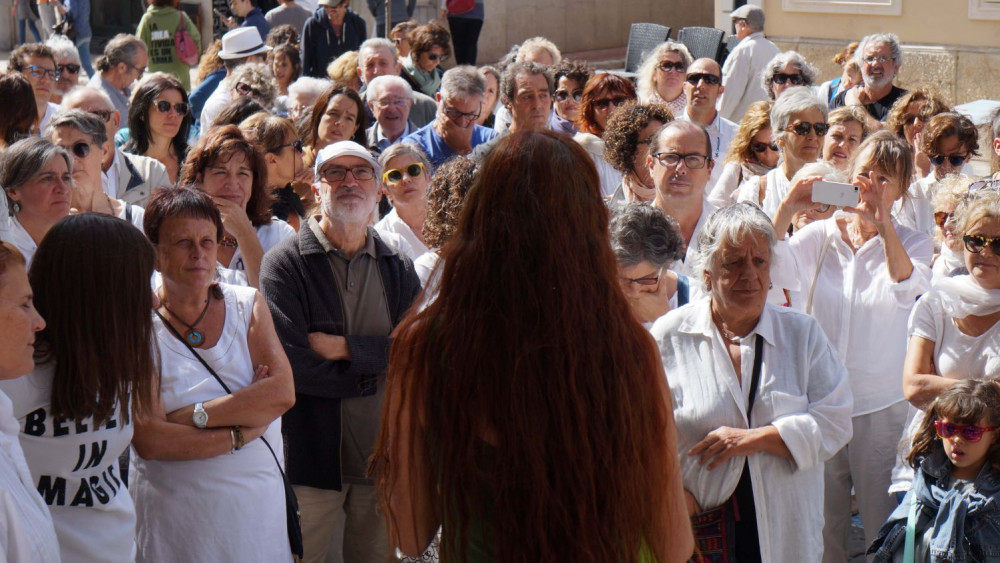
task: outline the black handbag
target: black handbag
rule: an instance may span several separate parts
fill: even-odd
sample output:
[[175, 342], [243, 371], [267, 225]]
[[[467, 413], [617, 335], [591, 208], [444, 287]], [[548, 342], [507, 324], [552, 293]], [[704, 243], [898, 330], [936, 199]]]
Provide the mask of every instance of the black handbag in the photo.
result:
[[[696, 555], [690, 561], [694, 563], [736, 563], [735, 532], [738, 510], [735, 494], [717, 507], [692, 516], [691, 520], [696, 546]], [[747, 411], [747, 420], [749, 425], [750, 418], [759, 384], [763, 355], [763, 339], [758, 333], [755, 337], [755, 353]]]
[[[271, 453], [274, 459], [282, 479], [285, 491], [286, 509], [286, 526], [292, 554], [296, 555], [299, 559], [303, 558], [304, 548], [300, 520], [301, 516], [296, 496], [291, 484], [278, 459], [275, 452], [264, 436], [260, 436], [260, 439]], [[172, 333], [176, 337], [182, 342], [194, 356], [212, 375], [228, 394], [233, 394], [227, 385], [214, 370], [179, 333], [174, 326], [157, 311], [156, 314]]]
[[55, 34], [64, 36], [75, 43], [78, 35], [76, 28], [70, 20], [64, 18], [52, 27]]

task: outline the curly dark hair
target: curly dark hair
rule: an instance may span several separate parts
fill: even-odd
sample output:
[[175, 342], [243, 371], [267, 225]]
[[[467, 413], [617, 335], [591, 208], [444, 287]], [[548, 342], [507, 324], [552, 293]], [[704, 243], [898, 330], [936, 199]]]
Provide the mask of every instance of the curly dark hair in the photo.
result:
[[298, 47], [300, 43], [300, 33], [293, 25], [281, 25], [271, 29], [268, 34], [266, 40], [266, 45], [275, 48], [282, 45], [290, 45], [294, 47]]
[[415, 62], [419, 59], [420, 55], [430, 51], [432, 47], [437, 46], [441, 47], [447, 56], [451, 56], [451, 36], [447, 29], [439, 24], [432, 23], [416, 28], [409, 33], [408, 38], [411, 48], [411, 59]]
[[585, 61], [576, 61], [568, 59], [563, 59], [559, 64], [553, 67], [554, 80], [557, 85], [560, 78], [565, 77], [578, 83], [581, 87], [586, 84], [593, 74], [591, 69]]
[[920, 148], [927, 156], [935, 156], [938, 152], [942, 140], [948, 137], [955, 136], [958, 140], [960, 148], [964, 148], [969, 156], [978, 155], [978, 129], [968, 117], [954, 112], [944, 112], [932, 117], [923, 131], [923, 143]]
[[448, 241], [455, 229], [468, 192], [475, 181], [477, 170], [477, 161], [464, 156], [457, 156], [448, 160], [435, 171], [428, 194], [428, 206], [423, 227], [423, 239], [428, 248], [441, 248]]
[[673, 120], [674, 116], [666, 105], [654, 103], [650, 104], [641, 104], [634, 102], [628, 102], [620, 108], [616, 109], [608, 119], [607, 125], [603, 137], [605, 144], [604, 158], [613, 167], [624, 174], [632, 172], [635, 157], [639, 149], [639, 133], [653, 121], [658, 121], [664, 124]]

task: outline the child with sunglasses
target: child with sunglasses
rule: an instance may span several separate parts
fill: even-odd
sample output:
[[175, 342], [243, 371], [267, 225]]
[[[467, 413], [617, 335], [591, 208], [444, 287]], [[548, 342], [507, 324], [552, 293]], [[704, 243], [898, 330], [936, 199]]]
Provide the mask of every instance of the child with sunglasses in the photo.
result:
[[917, 561], [939, 562], [950, 561], [994, 561], [1000, 541], [1000, 513], [996, 510], [1000, 497], [1000, 412], [1000, 387], [996, 381], [966, 380], [957, 383], [939, 396], [930, 406], [915, 438], [907, 461], [916, 469], [913, 487], [882, 527], [867, 553], [874, 556], [874, 562], [902, 561], [906, 563]]

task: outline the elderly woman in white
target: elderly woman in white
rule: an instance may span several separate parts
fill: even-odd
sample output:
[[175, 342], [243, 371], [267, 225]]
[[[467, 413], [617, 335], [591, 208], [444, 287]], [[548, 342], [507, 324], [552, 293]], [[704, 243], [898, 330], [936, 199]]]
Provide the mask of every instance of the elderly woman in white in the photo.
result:
[[[851, 519], [851, 488], [855, 491], [868, 546], [897, 503], [888, 493], [893, 457], [906, 420], [907, 405], [903, 395], [903, 366], [907, 343], [907, 320], [918, 297], [930, 290], [932, 243], [928, 236], [900, 225], [890, 214], [894, 202], [904, 196], [913, 172], [912, 152], [906, 142], [887, 130], [869, 136], [856, 151], [847, 174], [860, 192], [860, 204], [803, 227], [786, 243], [778, 243], [781, 284], [804, 295], [804, 300], [793, 300], [793, 306], [802, 307], [816, 317], [847, 368], [854, 402], [852, 442], [825, 464], [825, 561], [841, 563], [847, 559], [845, 547]], [[818, 206], [811, 201], [813, 176], [795, 183], [778, 208], [773, 221], [776, 232], [782, 237], [794, 213]]]
[[752, 204], [737, 204], [712, 213], [700, 235], [700, 250], [695, 263], [710, 297], [669, 313], [655, 322], [652, 332], [659, 348], [673, 398], [684, 485], [691, 515], [730, 504], [738, 513], [733, 554], [738, 561], [793, 562], [819, 562], [822, 556], [822, 498], [824, 461], [841, 449], [851, 437], [851, 398], [846, 371], [816, 320], [793, 310], [766, 304], [775, 234], [768, 217]]

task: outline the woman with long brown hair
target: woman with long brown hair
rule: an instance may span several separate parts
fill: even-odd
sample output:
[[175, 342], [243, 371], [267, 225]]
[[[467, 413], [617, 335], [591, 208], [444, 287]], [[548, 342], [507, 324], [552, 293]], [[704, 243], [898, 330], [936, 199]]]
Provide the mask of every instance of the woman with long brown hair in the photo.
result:
[[[392, 543], [408, 555], [420, 553], [443, 524], [442, 561], [524, 561], [635, 562], [647, 556], [660, 563], [689, 560], [693, 545], [682, 494], [670, 397], [652, 339], [632, 316], [617, 283], [617, 264], [608, 242], [608, 213], [598, 189], [598, 177], [585, 152], [566, 137], [547, 131], [506, 136], [485, 161], [452, 239], [443, 247], [440, 298], [401, 324], [392, 349], [383, 418], [374, 461]], [[581, 249], [587, 260], [565, 253], [569, 247]]]

